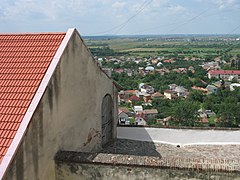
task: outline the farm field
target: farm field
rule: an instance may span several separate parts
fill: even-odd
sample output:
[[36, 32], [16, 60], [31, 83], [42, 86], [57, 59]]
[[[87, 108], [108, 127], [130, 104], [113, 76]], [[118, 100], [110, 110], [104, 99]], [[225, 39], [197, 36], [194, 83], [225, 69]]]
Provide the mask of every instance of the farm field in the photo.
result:
[[131, 37], [131, 38], [124, 37], [106, 38], [85, 38], [86, 43], [90, 49], [96, 49], [94, 50], [105, 48], [107, 47], [117, 53], [119, 53], [122, 55], [146, 57], [153, 56], [169, 56], [173, 55], [186, 56], [200, 58], [206, 58], [209, 56], [229, 56], [231, 57], [240, 54], [240, 41], [235, 41], [231, 40], [227, 41], [223, 38], [211, 37], [203, 37], [195, 38], [187, 37], [183, 37], [179, 38], [175, 37], [169, 38], [164, 37], [152, 38]]

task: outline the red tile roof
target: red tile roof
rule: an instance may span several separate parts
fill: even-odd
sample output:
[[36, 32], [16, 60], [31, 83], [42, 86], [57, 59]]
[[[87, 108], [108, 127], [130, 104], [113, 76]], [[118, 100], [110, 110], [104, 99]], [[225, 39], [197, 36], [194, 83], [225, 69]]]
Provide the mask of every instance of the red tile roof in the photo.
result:
[[120, 107], [117, 109], [125, 113], [130, 113], [129, 109], [125, 107]]
[[163, 92], [166, 93], [172, 94], [173, 92], [174, 91], [168, 89]]
[[127, 90], [123, 92], [126, 94], [136, 94], [137, 90]]
[[143, 111], [143, 114], [157, 114], [158, 112], [158, 110], [156, 109], [147, 109]]
[[155, 98], [160, 97], [164, 97], [164, 95], [159, 92], [157, 92], [151, 95], [153, 96], [151, 97]]
[[132, 95], [131, 98], [130, 96], [128, 100], [131, 101], [140, 101], [141, 99], [135, 95]]
[[18, 129], [40, 83], [43, 77], [66, 33], [43, 33], [39, 34], [0, 34], [0, 164], [7, 151]]
[[211, 70], [207, 73], [214, 75], [223, 74], [233, 74], [231, 75], [236, 74], [240, 74], [240, 70]]

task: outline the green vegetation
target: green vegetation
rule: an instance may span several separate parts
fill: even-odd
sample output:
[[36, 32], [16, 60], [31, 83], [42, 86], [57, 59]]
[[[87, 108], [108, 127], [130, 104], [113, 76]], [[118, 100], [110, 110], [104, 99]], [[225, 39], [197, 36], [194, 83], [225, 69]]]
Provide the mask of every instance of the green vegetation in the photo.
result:
[[174, 122], [178, 125], [183, 126], [195, 126], [198, 121], [197, 112], [197, 111], [199, 108], [199, 104], [193, 101], [180, 100], [175, 103], [172, 109], [172, 115], [174, 118], [176, 122]]
[[[116, 71], [112, 71], [112, 78], [123, 87], [124, 90], [137, 89], [140, 83], [145, 83], [150, 85], [157, 91], [162, 93], [167, 89], [169, 84], [176, 84], [188, 89], [189, 94], [187, 98], [180, 98], [173, 100], [165, 99], [161, 98], [152, 100], [152, 106], [144, 106], [145, 110], [153, 108], [158, 110], [157, 118], [162, 119], [169, 116], [174, 117], [170, 120], [169, 125], [182, 126], [209, 126], [232, 127], [238, 127], [240, 123], [240, 90], [230, 91], [229, 88], [221, 88], [214, 94], [205, 95], [202, 91], [192, 90], [191, 86], [206, 88], [207, 85], [217, 81], [217, 79], [208, 79], [207, 74], [207, 70], [204, 70], [200, 65], [209, 62], [218, 62], [221, 69], [229, 70], [240, 69], [240, 60], [240, 41], [235, 41], [230, 37], [207, 37], [202, 36], [197, 38], [181, 37], [154, 37], [150, 38], [146, 37], [124, 37], [120, 38], [116, 37], [112, 38], [88, 39], [85, 40], [94, 56], [101, 57], [106, 60], [101, 61], [103, 67], [107, 67], [113, 70], [120, 69], [125, 71], [120, 73]], [[215, 112], [208, 118], [208, 122], [201, 122], [198, 112], [199, 109]], [[141, 74], [139, 69], [143, 69], [149, 65], [159, 70], [163, 68], [167, 72], [161, 72], [155, 71], [151, 73]], [[140, 102], [129, 103], [121, 104], [129, 108], [133, 105], [141, 105], [144, 99]], [[147, 122], [149, 126], [153, 124], [160, 126], [163, 124], [156, 124], [155, 120], [152, 119]], [[158, 59], [158, 62], [163, 62], [159, 68], [157, 64], [152, 61]], [[114, 57], [122, 59], [119, 61], [109, 60]], [[164, 60], [172, 59], [175, 62], [164, 62]], [[184, 70], [184, 72], [178, 72], [179, 68]], [[135, 59], [141, 59], [137, 64]], [[131, 119], [131, 123], [134, 123], [134, 119]], [[128, 75], [129, 70], [132, 74]], [[231, 82], [237, 82], [235, 79]]]
[[225, 89], [219, 91], [215, 94], [208, 95], [204, 94], [199, 91], [191, 91], [188, 100], [182, 99], [177, 100], [161, 99], [154, 99], [152, 103], [152, 107], [158, 109], [160, 119], [167, 116], [170, 116], [174, 117], [175, 121], [170, 123], [173, 125], [182, 126], [204, 126], [200, 123], [196, 113], [201, 108], [214, 111], [217, 115], [209, 117], [209, 121], [208, 126], [229, 127], [237, 127], [240, 123], [240, 88], [232, 91]]
[[[118, 74], [120, 73], [113, 72], [112, 75], [113, 79], [117, 81], [120, 85], [124, 87], [124, 89], [136, 89], [140, 83], [147, 83], [154, 87], [155, 90], [163, 93], [163, 91], [167, 89], [169, 84], [177, 84], [185, 87], [186, 88], [190, 88], [195, 85], [196, 86], [206, 86], [200, 81], [203, 80], [207, 82], [211, 82], [213, 80], [209, 80], [206, 76], [207, 72], [197, 65], [197, 63], [193, 62], [192, 63], [188, 61], [181, 61], [183, 62], [183, 66], [181, 67], [187, 67], [191, 65], [192, 64], [195, 68], [197, 70], [194, 74], [189, 71], [185, 74], [181, 74], [174, 72], [167, 73], [163, 75], [158, 74], [160, 73], [147, 74], [146, 76], [134, 75], [129, 77], [126, 73]], [[139, 66], [137, 64], [133, 64], [132, 68], [135, 69]], [[180, 63], [178, 64], [177, 62], [176, 67], [180, 67]], [[170, 68], [171, 65], [170, 65], [165, 66]], [[110, 67], [112, 67], [111, 64]]]
[[223, 57], [227, 54], [231, 56], [236, 56], [234, 55], [240, 54], [240, 41], [225, 41], [223, 36], [218, 39], [215, 37], [200, 37], [197, 39], [191, 38], [193, 39], [187, 38], [176, 38], [175, 40], [172, 38], [169, 39], [161, 37], [147, 38], [131, 37], [123, 37], [121, 38], [114, 38], [92, 39], [87, 39], [85, 40], [88, 46], [91, 50], [103, 50], [107, 47], [115, 52], [110, 55], [113, 56], [119, 56], [123, 55], [136, 56], [144, 57], [155, 56], [163, 55], [167, 57], [172, 57], [173, 54], [178, 54], [178, 59], [184, 56], [200, 58], [207, 58], [211, 59], [218, 56]]
[[116, 52], [112, 49], [109, 48], [109, 46], [105, 46], [101, 47], [91, 47], [91, 52], [96, 56], [102, 57], [109, 56], [113, 56], [111, 55], [118, 56], [126, 55], [129, 53], [123, 52]]
[[220, 120], [216, 123], [218, 126], [227, 127], [237, 127], [240, 123], [240, 110], [239, 112], [240, 104], [240, 89], [235, 89], [237, 90], [231, 91], [226, 89], [218, 91], [216, 94], [212, 94], [204, 97], [204, 100], [202, 104], [205, 109], [210, 109], [214, 111], [217, 115], [217, 118]]
[[133, 117], [129, 117], [130, 124], [134, 124], [135, 120]]

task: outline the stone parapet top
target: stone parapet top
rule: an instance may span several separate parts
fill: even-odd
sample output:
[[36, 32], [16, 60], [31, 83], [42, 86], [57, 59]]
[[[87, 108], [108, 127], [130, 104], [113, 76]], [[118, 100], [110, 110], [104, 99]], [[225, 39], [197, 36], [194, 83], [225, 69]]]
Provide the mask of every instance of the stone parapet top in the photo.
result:
[[77, 152], [64, 151], [58, 152], [55, 158], [56, 162], [83, 163], [90, 163], [97, 164], [114, 165], [135, 166], [139, 166], [159, 168], [189, 169], [212, 171], [235, 172], [240, 172], [240, 159], [239, 155], [240, 151], [240, 145], [198, 145], [190, 146], [178, 147], [171, 145], [148, 142], [144, 142], [131, 140], [118, 139], [110, 144], [105, 148], [101, 151], [97, 153]]
[[230, 128], [232, 127], [198, 127], [182, 126], [164, 126], [148, 125], [143, 125], [145, 126], [141, 125], [118, 125], [118, 127], [131, 127], [135, 128], [133, 127], [144, 128], [152, 128], [169, 129], [178, 129], [195, 130], [208, 130], [225, 131], [240, 131], [240, 128], [234, 127]]

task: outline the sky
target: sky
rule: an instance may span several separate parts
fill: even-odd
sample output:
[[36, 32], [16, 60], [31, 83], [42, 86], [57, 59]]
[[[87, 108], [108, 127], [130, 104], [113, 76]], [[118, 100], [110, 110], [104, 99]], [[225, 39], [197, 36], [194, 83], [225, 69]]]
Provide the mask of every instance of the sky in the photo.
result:
[[81, 35], [121, 35], [176, 34], [240, 34], [240, 0], [0, 0], [0, 33], [33, 32], [66, 32], [68, 28], [77, 28]]

